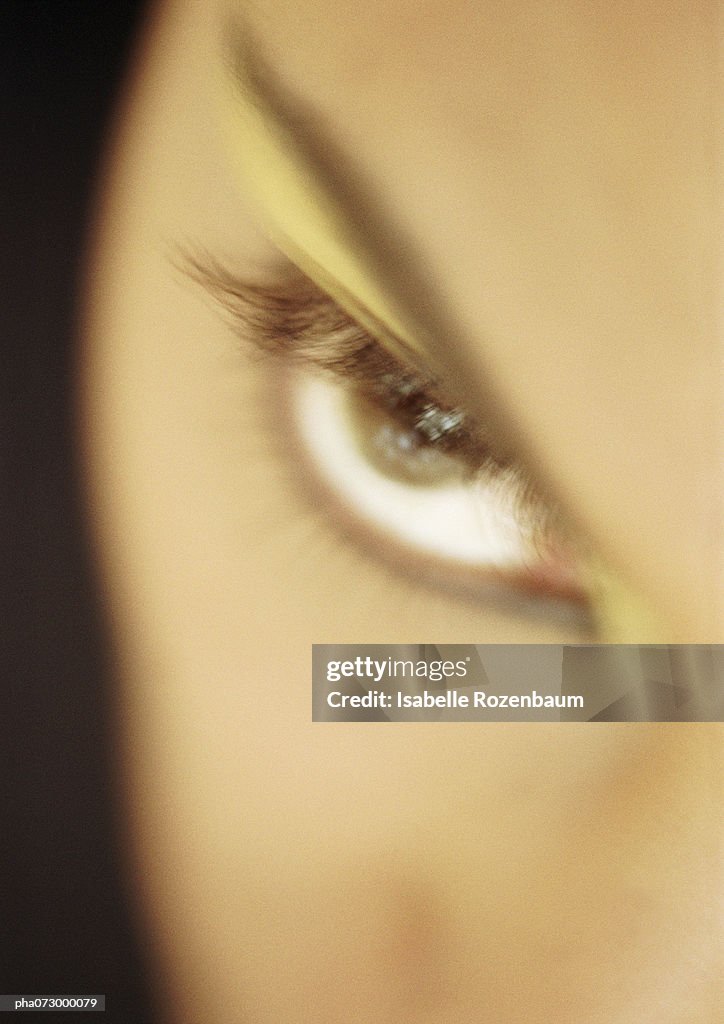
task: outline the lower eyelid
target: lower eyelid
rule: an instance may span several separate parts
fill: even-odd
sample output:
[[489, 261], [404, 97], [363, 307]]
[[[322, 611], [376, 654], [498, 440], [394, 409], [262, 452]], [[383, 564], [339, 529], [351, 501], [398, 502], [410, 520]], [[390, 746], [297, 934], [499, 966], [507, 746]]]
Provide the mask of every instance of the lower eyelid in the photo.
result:
[[367, 555], [420, 585], [485, 604], [586, 629], [588, 621], [582, 595], [566, 565], [542, 561], [530, 539], [526, 539], [514, 517], [515, 496], [499, 484], [472, 484], [464, 475], [437, 488], [411, 485], [387, 478], [363, 456], [348, 420], [349, 393], [343, 386], [312, 373], [279, 367], [277, 402], [293, 452], [293, 462], [310, 504]]

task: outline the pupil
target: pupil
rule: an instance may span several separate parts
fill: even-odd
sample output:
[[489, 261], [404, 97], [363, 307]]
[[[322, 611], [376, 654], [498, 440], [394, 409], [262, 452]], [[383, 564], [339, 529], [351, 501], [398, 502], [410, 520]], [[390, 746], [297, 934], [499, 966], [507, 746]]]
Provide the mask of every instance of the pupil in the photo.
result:
[[[463, 468], [460, 460], [443, 450], [437, 443], [455, 425], [445, 426], [432, 417], [406, 416], [403, 409], [392, 410], [380, 408], [378, 404], [363, 396], [351, 394], [348, 401], [348, 418], [359, 448], [367, 460], [377, 471], [394, 480], [417, 486], [431, 487], [446, 484], [463, 476]], [[442, 417], [453, 415], [430, 406], [429, 412]]]

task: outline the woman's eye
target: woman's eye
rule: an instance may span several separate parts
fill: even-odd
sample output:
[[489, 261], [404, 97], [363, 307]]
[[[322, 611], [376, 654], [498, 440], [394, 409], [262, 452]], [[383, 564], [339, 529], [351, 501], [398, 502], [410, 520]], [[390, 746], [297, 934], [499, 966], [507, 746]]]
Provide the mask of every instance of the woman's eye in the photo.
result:
[[280, 428], [288, 433], [289, 458], [314, 506], [367, 553], [424, 584], [484, 599], [497, 597], [540, 600], [583, 620], [586, 604], [569, 548], [551, 527], [552, 519], [518, 466], [496, 454], [494, 441], [460, 408], [448, 400], [435, 380], [401, 364], [330, 298], [292, 265], [263, 285], [242, 280], [210, 261], [189, 260], [191, 273], [231, 312], [240, 338], [273, 357], [269, 370], [281, 387], [275, 388]]
[[502, 469], [487, 466], [473, 472], [465, 457], [443, 442], [446, 427], [456, 414], [431, 407], [425, 422], [431, 431], [370, 399], [350, 385], [299, 368], [289, 376], [284, 392], [291, 412], [290, 421], [306, 469], [332, 514], [344, 519], [346, 529], [357, 527], [374, 553], [383, 558], [417, 564], [421, 576], [441, 582], [456, 580], [471, 589], [494, 582], [531, 594], [537, 592], [575, 601], [582, 599], [572, 559], [561, 547], [556, 549], [537, 520], [523, 481], [514, 468]]

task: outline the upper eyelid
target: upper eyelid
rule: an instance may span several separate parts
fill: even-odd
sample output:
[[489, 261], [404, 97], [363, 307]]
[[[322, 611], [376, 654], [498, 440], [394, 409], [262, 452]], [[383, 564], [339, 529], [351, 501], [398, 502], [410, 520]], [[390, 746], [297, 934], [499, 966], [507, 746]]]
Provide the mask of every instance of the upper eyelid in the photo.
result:
[[[271, 356], [282, 356], [329, 373], [350, 385], [389, 415], [405, 416], [426, 443], [434, 443], [457, 456], [472, 472], [514, 470], [524, 475], [505, 451], [498, 449], [494, 434], [456, 402], [434, 376], [400, 360], [295, 265], [284, 259], [263, 284], [240, 277], [206, 255], [185, 257], [185, 269], [232, 315], [233, 325], [245, 340]], [[441, 432], [430, 428], [441, 421], [443, 425]]]
[[[426, 387], [435, 387], [436, 381], [430, 372], [389, 352], [376, 336], [295, 266], [285, 260], [263, 283], [239, 276], [212, 257], [183, 254], [183, 269], [220, 303], [232, 315], [235, 326], [248, 328], [256, 343], [271, 354], [283, 354], [362, 382], [388, 374], [407, 374]], [[358, 358], [364, 352], [364, 361]]]
[[[505, 389], [490, 371], [475, 331], [460, 321], [426, 256], [375, 183], [369, 180], [354, 155], [341, 144], [334, 127], [308, 97], [297, 93], [269, 59], [253, 25], [240, 13], [231, 24], [223, 45], [226, 56], [223, 95], [231, 122], [241, 134], [248, 113], [266, 141], [272, 140], [295, 164], [305, 183], [305, 196], [310, 187], [321, 195], [323, 208], [334, 212], [332, 234], [342, 243], [337, 247], [346, 258], [353, 252], [355, 265], [364, 269], [364, 281], [382, 298], [378, 311], [389, 310], [389, 323], [401, 326], [397, 333], [411, 342], [403, 347], [424, 358], [459, 406], [467, 410], [489, 438], [500, 460], [522, 466], [539, 493], [547, 495], [562, 517], [569, 518], [551, 477], [545, 470], [532, 441], [506, 399]], [[366, 315], [356, 316], [360, 305], [354, 292], [339, 279], [333, 255], [317, 253], [301, 239], [294, 237], [284, 217], [274, 220], [276, 194], [264, 194], [264, 187], [256, 197], [269, 222], [270, 233], [277, 247], [352, 311], [361, 323], [371, 326]], [[245, 161], [235, 132], [235, 144], [246, 187], [256, 180]], [[376, 313], [371, 333], [385, 342], [390, 335]], [[253, 134], [244, 152], [255, 151]]]

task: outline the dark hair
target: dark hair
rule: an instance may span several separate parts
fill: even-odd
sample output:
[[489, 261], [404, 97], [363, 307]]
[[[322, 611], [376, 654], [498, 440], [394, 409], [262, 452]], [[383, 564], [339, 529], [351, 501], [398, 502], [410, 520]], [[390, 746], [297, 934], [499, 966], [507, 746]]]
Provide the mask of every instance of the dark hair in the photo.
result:
[[[2, 716], [0, 720], [0, 778], [3, 791], [0, 854], [0, 994], [106, 994], [105, 1024], [148, 1024], [153, 1019], [138, 932], [125, 892], [117, 822], [112, 696], [102, 624], [85, 533], [74, 432], [75, 320], [89, 205], [105, 129], [141, 9], [140, 2], [99, 3], [95, 0], [19, 0], [2, 4], [0, 32], [4, 145], [2, 257], [4, 270], [2, 357], [0, 376], [0, 634], [2, 638]], [[24, 1020], [73, 1022], [75, 1013], [24, 1013]]]

